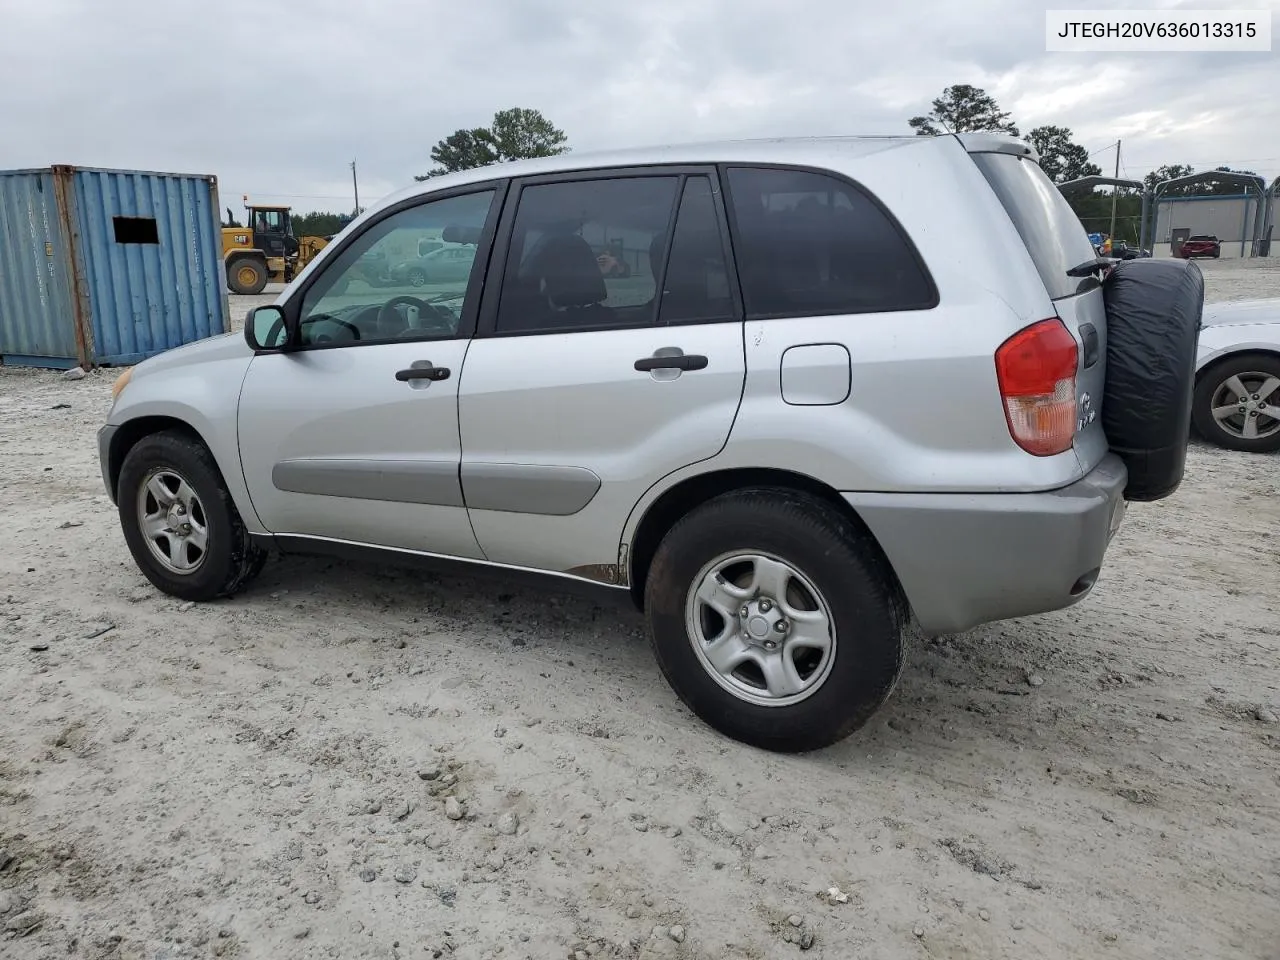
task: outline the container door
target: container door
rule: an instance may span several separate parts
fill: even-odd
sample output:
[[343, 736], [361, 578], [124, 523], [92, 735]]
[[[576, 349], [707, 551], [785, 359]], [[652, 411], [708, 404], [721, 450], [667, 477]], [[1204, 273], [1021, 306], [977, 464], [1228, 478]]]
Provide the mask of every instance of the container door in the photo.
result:
[[26, 171], [0, 175], [0, 359], [5, 365], [68, 368], [79, 363], [75, 328], [67, 242], [59, 219], [53, 179], [50, 171]]
[[226, 332], [229, 328], [225, 307], [220, 223], [214, 181], [206, 177], [78, 168], [75, 173], [76, 224], [90, 310], [95, 361], [102, 364], [127, 365], [184, 344]]

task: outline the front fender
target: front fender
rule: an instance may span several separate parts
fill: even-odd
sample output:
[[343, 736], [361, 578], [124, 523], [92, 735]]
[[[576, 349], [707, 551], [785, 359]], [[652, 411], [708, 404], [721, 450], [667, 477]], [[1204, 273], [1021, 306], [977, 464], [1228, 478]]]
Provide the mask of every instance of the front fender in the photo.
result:
[[[136, 375], [120, 394], [107, 419], [106, 429], [116, 437], [129, 435], [128, 425], [149, 418], [162, 418], [180, 422], [196, 432], [214, 457], [229, 492], [250, 533], [267, 533], [252, 506], [245, 481], [238, 450], [237, 410], [241, 389], [251, 357], [235, 356], [188, 365], [179, 365], [146, 371], [144, 375]], [[104, 462], [104, 477], [108, 468]]]

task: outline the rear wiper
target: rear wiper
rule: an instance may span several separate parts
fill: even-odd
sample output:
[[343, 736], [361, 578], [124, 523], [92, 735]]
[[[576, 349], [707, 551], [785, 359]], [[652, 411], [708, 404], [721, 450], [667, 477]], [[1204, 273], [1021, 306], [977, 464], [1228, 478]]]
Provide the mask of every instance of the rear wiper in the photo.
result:
[[1115, 262], [1114, 258], [1098, 257], [1074, 266], [1066, 271], [1067, 276], [1075, 278], [1085, 278], [1113, 266]]

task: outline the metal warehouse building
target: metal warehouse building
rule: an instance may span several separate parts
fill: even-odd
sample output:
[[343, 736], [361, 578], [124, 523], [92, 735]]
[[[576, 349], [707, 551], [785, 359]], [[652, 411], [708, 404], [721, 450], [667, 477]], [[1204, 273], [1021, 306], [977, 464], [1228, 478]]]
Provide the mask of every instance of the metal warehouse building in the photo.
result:
[[229, 330], [216, 177], [56, 166], [47, 169], [0, 171], [0, 364], [61, 368], [98, 365], [126, 365], [183, 344]]
[[[1174, 243], [1195, 235], [1214, 235], [1221, 241], [1221, 257], [1248, 257], [1251, 252], [1258, 202], [1254, 195], [1237, 194], [1232, 196], [1163, 197], [1158, 204], [1152, 253], [1156, 256], [1170, 256]], [[1269, 223], [1274, 223], [1280, 198], [1272, 196], [1270, 200], [1272, 211]]]

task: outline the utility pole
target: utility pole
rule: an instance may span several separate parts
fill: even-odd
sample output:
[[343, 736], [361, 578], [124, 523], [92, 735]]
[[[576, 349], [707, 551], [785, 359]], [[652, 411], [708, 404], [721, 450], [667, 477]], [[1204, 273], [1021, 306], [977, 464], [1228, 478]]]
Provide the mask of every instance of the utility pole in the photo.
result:
[[[1113, 196], [1109, 235], [1114, 247], [1115, 239], [1115, 235], [1117, 211], [1118, 187], [1113, 185]], [[1116, 153], [1114, 179], [1119, 179], [1120, 165], [1120, 157], [1121, 141], [1118, 140], [1116, 146]]]
[[353, 189], [355, 204], [355, 208], [354, 215], [358, 217], [360, 213], [357, 176], [356, 161], [353, 159], [350, 164], [353, 180]]

